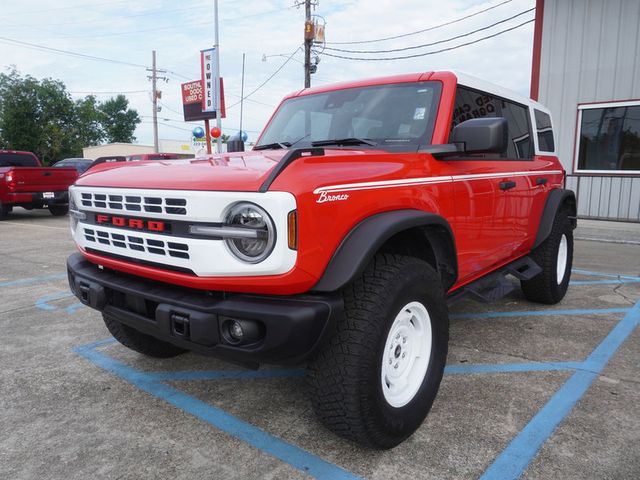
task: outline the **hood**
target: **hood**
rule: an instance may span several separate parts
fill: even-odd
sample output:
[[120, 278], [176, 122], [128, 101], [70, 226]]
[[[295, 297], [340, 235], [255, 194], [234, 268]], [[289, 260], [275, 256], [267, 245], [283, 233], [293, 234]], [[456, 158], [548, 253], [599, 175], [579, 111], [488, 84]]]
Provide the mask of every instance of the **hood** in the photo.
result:
[[286, 153], [286, 149], [260, 152], [242, 152], [211, 156], [204, 158], [194, 159], [107, 163], [101, 164], [86, 172], [75, 184], [85, 186], [179, 190], [257, 191], [274, 167]]
[[[284, 150], [265, 150], [216, 155], [198, 159], [105, 163], [88, 170], [76, 183], [76, 185], [101, 187], [178, 190], [258, 191], [273, 169], [288, 151]], [[362, 155], [374, 152], [352, 149], [325, 149], [324, 157]]]

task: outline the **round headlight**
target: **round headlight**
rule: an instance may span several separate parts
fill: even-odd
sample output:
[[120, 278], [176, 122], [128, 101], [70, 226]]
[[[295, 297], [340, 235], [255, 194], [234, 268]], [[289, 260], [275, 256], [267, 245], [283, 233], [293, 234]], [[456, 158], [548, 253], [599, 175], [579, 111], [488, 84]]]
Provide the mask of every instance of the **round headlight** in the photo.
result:
[[225, 238], [225, 243], [234, 255], [241, 260], [248, 263], [258, 263], [267, 258], [274, 248], [276, 237], [275, 227], [271, 218], [265, 210], [255, 204], [247, 202], [239, 202], [230, 207], [225, 217], [225, 226], [241, 229], [238, 234]]

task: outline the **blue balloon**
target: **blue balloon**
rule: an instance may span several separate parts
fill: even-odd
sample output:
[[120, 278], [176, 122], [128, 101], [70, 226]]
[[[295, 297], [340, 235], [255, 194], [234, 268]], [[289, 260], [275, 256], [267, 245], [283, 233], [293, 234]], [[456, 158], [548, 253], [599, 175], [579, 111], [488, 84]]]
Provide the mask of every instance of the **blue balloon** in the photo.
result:
[[204, 137], [205, 133], [203, 128], [201, 127], [195, 127], [192, 132], [194, 137], [199, 138], [200, 138]]

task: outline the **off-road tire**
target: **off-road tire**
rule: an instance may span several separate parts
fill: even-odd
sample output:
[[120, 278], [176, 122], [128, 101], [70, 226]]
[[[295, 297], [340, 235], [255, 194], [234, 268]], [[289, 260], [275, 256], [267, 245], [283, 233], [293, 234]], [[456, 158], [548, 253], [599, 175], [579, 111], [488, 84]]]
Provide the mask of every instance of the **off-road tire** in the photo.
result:
[[10, 206], [4, 205], [1, 201], [0, 203], [0, 220], [5, 220], [8, 216], [8, 215], [12, 210], [12, 206]]
[[67, 214], [69, 209], [68, 205], [51, 205], [47, 208], [53, 216], [63, 216]]
[[[542, 267], [542, 272], [530, 280], [521, 281], [521, 287], [526, 298], [530, 301], [545, 304], [556, 304], [563, 299], [568, 289], [571, 273], [573, 254], [573, 227], [569, 215], [569, 211], [561, 208], [556, 215], [549, 237], [533, 251], [530, 255], [535, 262]], [[563, 235], [566, 239], [567, 254], [564, 274], [560, 283], [558, 279], [558, 259], [560, 247]]]
[[114, 338], [123, 345], [137, 352], [147, 356], [158, 358], [172, 358], [187, 351], [168, 343], [162, 341], [138, 331], [122, 323], [112, 316], [103, 313], [103, 319], [107, 328]]
[[[372, 448], [383, 449], [392, 448], [406, 439], [422, 424], [436, 396], [445, 366], [448, 346], [448, 312], [444, 293], [439, 276], [429, 264], [416, 258], [389, 254], [378, 254], [360, 277], [343, 289], [345, 311], [332, 338], [310, 365], [308, 378], [312, 403], [316, 414], [322, 423], [336, 434]], [[411, 302], [420, 302], [425, 306], [431, 325], [431, 350], [427, 370], [417, 392], [405, 406], [394, 407], [386, 400], [381, 380], [383, 355], [386, 350], [388, 335], [396, 317]]]

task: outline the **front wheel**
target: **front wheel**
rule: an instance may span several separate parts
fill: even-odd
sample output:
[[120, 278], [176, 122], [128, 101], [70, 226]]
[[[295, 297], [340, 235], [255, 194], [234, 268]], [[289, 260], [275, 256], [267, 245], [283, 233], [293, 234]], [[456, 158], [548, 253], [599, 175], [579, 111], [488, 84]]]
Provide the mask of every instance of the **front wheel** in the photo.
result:
[[68, 205], [50, 205], [48, 208], [50, 212], [53, 216], [63, 216], [67, 214], [69, 209]]
[[532, 252], [530, 256], [542, 267], [542, 272], [530, 280], [521, 281], [521, 287], [526, 298], [531, 301], [546, 304], [556, 304], [563, 299], [567, 291], [571, 274], [573, 254], [573, 227], [569, 218], [567, 210], [560, 210], [556, 215], [549, 237]]
[[448, 315], [444, 293], [439, 276], [426, 262], [412, 257], [385, 254], [377, 255], [361, 277], [344, 290], [345, 313], [337, 328], [337, 332], [311, 365], [309, 377], [313, 407], [319, 419], [331, 430], [339, 435], [373, 448], [392, 448], [408, 438], [421, 424], [429, 411], [437, 393], [446, 361], [448, 337]]

